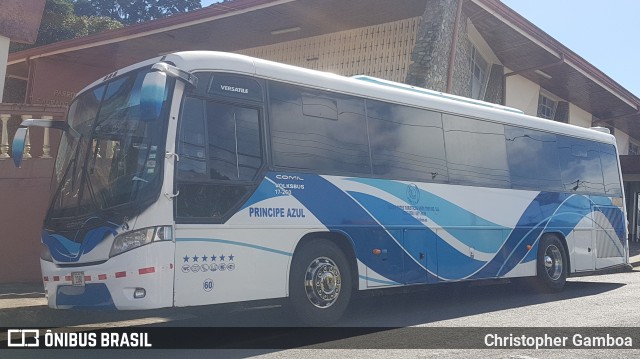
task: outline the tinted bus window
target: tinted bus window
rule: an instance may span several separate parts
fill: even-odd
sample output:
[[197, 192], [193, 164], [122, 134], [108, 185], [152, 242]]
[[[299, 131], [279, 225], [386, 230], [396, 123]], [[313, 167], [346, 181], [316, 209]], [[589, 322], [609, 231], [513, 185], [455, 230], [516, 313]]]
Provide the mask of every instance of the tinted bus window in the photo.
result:
[[269, 86], [270, 108], [270, 122], [274, 165], [282, 167], [316, 171], [322, 173], [340, 173], [371, 174], [364, 110], [364, 100], [344, 95], [279, 83], [271, 82]]
[[444, 140], [441, 114], [435, 112], [399, 105], [367, 100], [367, 117], [373, 169], [373, 174], [398, 179], [412, 179], [416, 180], [446, 182], [448, 178], [444, 148]]
[[561, 175], [564, 188], [567, 192], [588, 193], [604, 193], [604, 183], [600, 158], [600, 144], [588, 141], [558, 135], [558, 148], [560, 161]]
[[181, 222], [222, 222], [249, 192], [252, 185], [251, 181], [256, 180], [262, 164], [262, 147], [260, 135], [260, 109], [235, 104], [223, 103], [187, 97], [183, 105], [177, 146], [180, 159], [177, 163], [177, 189], [180, 195], [176, 197], [176, 213]]
[[443, 119], [447, 160], [450, 182], [458, 184], [479, 185], [492, 187], [511, 188], [505, 141], [504, 125], [444, 114]]
[[186, 97], [183, 106], [182, 119], [180, 123], [179, 138], [177, 145], [180, 161], [177, 162], [178, 175], [184, 179], [192, 179], [196, 178], [203, 179], [208, 179], [206, 159], [206, 145], [205, 141], [206, 137], [205, 126], [205, 106], [204, 101], [190, 97]]
[[614, 145], [600, 144], [600, 157], [604, 180], [605, 194], [609, 196], [622, 196], [622, 190], [620, 182], [618, 163], [618, 157], [616, 153]]
[[220, 180], [252, 180], [261, 166], [261, 150], [259, 130], [259, 113], [257, 109], [241, 107], [235, 105], [218, 103], [210, 101], [207, 105], [208, 135], [209, 151], [209, 164], [210, 178]]
[[505, 130], [507, 154], [512, 184], [513, 188], [528, 189], [534, 189], [552, 191], [563, 191], [563, 186], [561, 180], [557, 146], [556, 135], [528, 129], [505, 126]]

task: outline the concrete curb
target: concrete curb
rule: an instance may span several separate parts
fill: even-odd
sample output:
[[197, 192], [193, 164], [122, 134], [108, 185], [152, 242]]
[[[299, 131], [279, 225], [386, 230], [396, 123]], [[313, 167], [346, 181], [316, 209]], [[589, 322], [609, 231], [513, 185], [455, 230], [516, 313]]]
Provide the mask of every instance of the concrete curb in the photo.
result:
[[38, 297], [44, 297], [44, 288], [42, 283], [9, 283], [5, 284], [0, 284], [0, 299], [24, 298], [27, 297], [33, 298]]

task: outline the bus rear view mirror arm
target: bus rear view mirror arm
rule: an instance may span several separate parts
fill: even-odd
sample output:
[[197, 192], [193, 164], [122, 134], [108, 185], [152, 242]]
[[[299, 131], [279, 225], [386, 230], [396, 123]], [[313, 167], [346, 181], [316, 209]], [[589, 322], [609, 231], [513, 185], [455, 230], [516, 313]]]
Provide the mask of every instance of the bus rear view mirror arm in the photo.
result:
[[28, 119], [23, 121], [14, 136], [11, 149], [13, 161], [16, 167], [20, 167], [22, 161], [29, 127], [38, 127], [58, 129], [69, 134], [75, 138], [79, 138], [80, 134], [69, 126], [65, 121], [57, 121], [45, 119]]
[[164, 73], [168, 76], [174, 78], [180, 79], [194, 87], [197, 87], [197, 80], [198, 80], [196, 76], [190, 73], [180, 69], [167, 63], [160, 62], [152, 65], [152, 71], [158, 71]]

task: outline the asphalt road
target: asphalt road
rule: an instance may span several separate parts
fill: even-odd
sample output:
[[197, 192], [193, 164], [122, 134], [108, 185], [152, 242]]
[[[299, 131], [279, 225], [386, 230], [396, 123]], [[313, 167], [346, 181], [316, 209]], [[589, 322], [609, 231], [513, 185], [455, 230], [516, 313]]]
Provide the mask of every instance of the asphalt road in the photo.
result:
[[[194, 334], [192, 327], [201, 327], [200, 333], [216, 343], [224, 342], [223, 347], [238, 349], [197, 350], [192, 349], [131, 351], [119, 350], [117, 355], [154, 358], [203, 356], [208, 357], [232, 357], [297, 358], [301, 357], [344, 358], [369, 357], [432, 358], [463, 358], [472, 357], [495, 358], [597, 358], [626, 358], [640, 355], [640, 350], [610, 349], [539, 350], [522, 348], [500, 349], [467, 349], [482, 347], [482, 338], [488, 334], [512, 332], [536, 335], [555, 332], [553, 328], [567, 328], [560, 334], [570, 336], [595, 330], [601, 334], [611, 330], [612, 335], [631, 336], [640, 342], [640, 267], [631, 272], [570, 279], [564, 291], [557, 294], [536, 293], [514, 284], [450, 285], [432, 287], [424, 291], [357, 298], [337, 328], [317, 330], [293, 327], [297, 324], [286, 308], [278, 307], [243, 309], [227, 306], [215, 306], [130, 312], [109, 312], [52, 310], [44, 306], [44, 299], [37, 295], [22, 297], [0, 297], [0, 327], [63, 327], [74, 330], [97, 327], [140, 327], [144, 328], [171, 327], [175, 336], [169, 340], [189, 340]], [[9, 357], [31, 357], [35, 355], [69, 357], [67, 351], [36, 351], [12, 350]], [[106, 351], [91, 351], [91, 357], [112, 357], [114, 353]], [[302, 347], [290, 349], [246, 349], [270, 347]], [[90, 355], [83, 350], [73, 350], [76, 354]], [[437, 348], [426, 349], [435, 339]], [[439, 343], [437, 333], [444, 333]], [[622, 327], [618, 331], [608, 327]], [[529, 327], [542, 327], [537, 330]]]

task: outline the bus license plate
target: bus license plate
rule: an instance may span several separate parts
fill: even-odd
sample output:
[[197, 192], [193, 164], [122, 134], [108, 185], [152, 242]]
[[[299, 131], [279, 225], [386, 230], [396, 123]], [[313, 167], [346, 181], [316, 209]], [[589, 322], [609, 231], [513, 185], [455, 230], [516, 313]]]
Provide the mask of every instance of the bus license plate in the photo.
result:
[[83, 286], [85, 285], [84, 276], [84, 272], [73, 272], [71, 273], [72, 277], [72, 285], [75, 286]]

